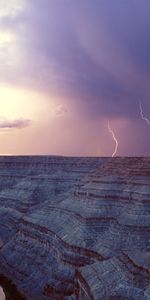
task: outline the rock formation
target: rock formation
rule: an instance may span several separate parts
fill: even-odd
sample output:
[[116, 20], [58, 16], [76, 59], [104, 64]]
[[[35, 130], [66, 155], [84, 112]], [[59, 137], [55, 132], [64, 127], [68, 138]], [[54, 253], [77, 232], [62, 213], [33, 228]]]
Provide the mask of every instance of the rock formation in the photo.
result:
[[16, 294], [15, 299], [42, 300], [111, 300], [116, 299], [125, 300], [150, 300], [150, 158], [71, 158], [53, 156], [49, 157], [38, 157], [0, 157], [0, 285]]

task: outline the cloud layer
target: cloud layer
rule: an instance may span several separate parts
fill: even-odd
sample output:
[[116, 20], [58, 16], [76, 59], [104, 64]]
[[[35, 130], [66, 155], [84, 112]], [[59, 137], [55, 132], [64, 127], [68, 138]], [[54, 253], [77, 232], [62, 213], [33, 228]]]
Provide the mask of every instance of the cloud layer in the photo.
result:
[[29, 126], [31, 124], [31, 120], [28, 120], [26, 119], [21, 118], [19, 119], [14, 120], [0, 119], [0, 129], [22, 129]]
[[[114, 1], [106, 0], [78, 0], [74, 1], [66, 0], [51, 0], [21, 1], [19, 6], [19, 1], [15, 0], [5, 7], [4, 11], [0, 15], [0, 26], [5, 38], [0, 46], [0, 77], [2, 81], [21, 88], [32, 89], [51, 98], [55, 97], [58, 101], [56, 115], [66, 115], [66, 120], [69, 113], [68, 104], [79, 117], [91, 125], [91, 130], [95, 130], [97, 135], [100, 131], [100, 141], [105, 138], [106, 132], [94, 127], [98, 122], [107, 123], [108, 118], [118, 134], [122, 149], [119, 154], [126, 155], [144, 155], [150, 153], [149, 129], [140, 117], [139, 101], [142, 102], [143, 109], [150, 117], [150, 89], [149, 85], [150, 67], [150, 44], [149, 40], [150, 24], [150, 2], [139, 0]], [[25, 125], [27, 121], [16, 120], [10, 126], [18, 128]], [[67, 125], [61, 130], [60, 135], [66, 132]], [[61, 127], [57, 121], [57, 127]], [[56, 148], [60, 147], [59, 142]], [[109, 139], [109, 134], [105, 139]]]

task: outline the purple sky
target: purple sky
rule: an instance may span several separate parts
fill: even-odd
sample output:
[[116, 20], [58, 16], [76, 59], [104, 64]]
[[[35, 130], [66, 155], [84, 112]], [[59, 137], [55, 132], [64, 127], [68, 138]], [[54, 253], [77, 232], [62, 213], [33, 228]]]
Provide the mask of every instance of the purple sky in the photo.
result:
[[[10, 0], [8, 5], [5, 0], [0, 0], [0, 78], [1, 82], [0, 97], [1, 110], [0, 119], [2, 154], [49, 154], [111, 156], [115, 148], [115, 142], [108, 130], [108, 120], [118, 142], [117, 155], [150, 155], [150, 125], [144, 118], [150, 119], [150, 40], [149, 36], [150, 28], [150, 0], [143, 0], [64, 0], [38, 0], [34, 1], [24, 0]], [[143, 119], [140, 113], [140, 100], [143, 111]], [[10, 114], [11, 105], [15, 110]]]

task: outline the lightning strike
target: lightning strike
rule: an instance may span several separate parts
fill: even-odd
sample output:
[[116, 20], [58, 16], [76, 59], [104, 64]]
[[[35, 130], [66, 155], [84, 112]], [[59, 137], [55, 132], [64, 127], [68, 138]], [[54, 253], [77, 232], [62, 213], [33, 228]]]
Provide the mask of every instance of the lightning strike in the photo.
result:
[[140, 114], [140, 115], [143, 121], [144, 120], [150, 127], [150, 120], [148, 118], [144, 116], [143, 111], [143, 110], [141, 102], [139, 102]]
[[109, 121], [108, 122], [108, 129], [110, 133], [111, 134], [113, 139], [115, 142], [115, 149], [112, 155], [113, 158], [115, 155], [116, 155], [118, 147], [118, 143], [119, 144], [114, 132], [110, 126]]

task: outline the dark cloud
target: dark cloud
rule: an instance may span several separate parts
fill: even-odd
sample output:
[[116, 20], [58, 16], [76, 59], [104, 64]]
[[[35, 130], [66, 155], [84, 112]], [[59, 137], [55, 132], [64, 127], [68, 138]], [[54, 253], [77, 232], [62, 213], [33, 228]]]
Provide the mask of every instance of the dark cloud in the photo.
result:
[[63, 94], [71, 100], [75, 98], [79, 105], [84, 103], [84, 113], [99, 115], [126, 116], [135, 117], [135, 107], [139, 98], [148, 103], [147, 99], [150, 93], [148, 75], [150, 71], [150, 45], [149, 40], [150, 20], [148, 12], [145, 16], [146, 8], [149, 9], [149, 3], [140, 1], [121, 1], [117, 0], [111, 3], [107, 0], [103, 1], [95, 1], [87, 0], [82, 2], [78, 0], [74, 2], [65, 0], [59, 1], [57, 0], [53, 1], [44, 0], [44, 6], [42, 1], [38, 0], [35, 3], [30, 1], [27, 17], [23, 19], [27, 28], [22, 37], [22, 42], [26, 51], [27, 64], [25, 70], [20, 70], [23, 76], [19, 76], [23, 83], [31, 82], [33, 86], [51, 92]]
[[12, 120], [3, 119], [0, 119], [0, 129], [22, 129], [29, 126], [31, 124], [31, 120], [26, 119], [22, 118], [18, 119]]

